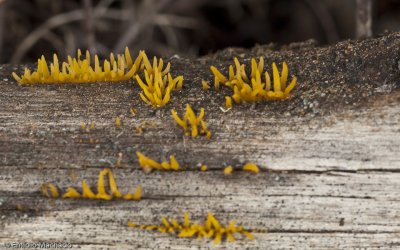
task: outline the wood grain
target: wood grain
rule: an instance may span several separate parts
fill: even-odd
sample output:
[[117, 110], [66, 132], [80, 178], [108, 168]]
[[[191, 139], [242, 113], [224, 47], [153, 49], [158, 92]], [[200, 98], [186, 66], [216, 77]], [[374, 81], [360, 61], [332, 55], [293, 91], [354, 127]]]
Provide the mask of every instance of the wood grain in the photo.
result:
[[[187, 59], [171, 59], [174, 72], [185, 75], [185, 86], [182, 92], [174, 93], [172, 101], [165, 109], [155, 110], [141, 103], [135, 83], [72, 85], [50, 85], [21, 87], [9, 77], [11, 70], [21, 70], [4, 64], [0, 69], [0, 243], [54, 241], [70, 242], [75, 248], [88, 249], [203, 249], [214, 248], [211, 241], [179, 238], [154, 232], [148, 232], [126, 227], [128, 219], [140, 224], [159, 224], [162, 216], [181, 218], [186, 210], [194, 221], [202, 222], [210, 211], [224, 224], [234, 219], [246, 228], [267, 229], [268, 233], [256, 233], [254, 242], [242, 238], [233, 244], [225, 242], [215, 248], [224, 249], [285, 249], [400, 248], [400, 238], [400, 111], [399, 73], [394, 63], [399, 55], [399, 34], [395, 33], [387, 37], [346, 43], [326, 48], [306, 47], [300, 49], [293, 47], [280, 51], [273, 51], [267, 47], [244, 51], [244, 58], [262, 54], [271, 56], [273, 60], [293, 58], [292, 73], [297, 75], [300, 81], [293, 98], [284, 102], [237, 105], [227, 113], [221, 110], [229, 90], [203, 92], [200, 79], [211, 80], [208, 65], [227, 65], [226, 58], [242, 54], [243, 50], [226, 50], [217, 54], [191, 61]], [[122, 192], [132, 191], [139, 183], [143, 189], [143, 199], [138, 202], [119, 201], [57, 200], [44, 198], [38, 190], [43, 182], [54, 182], [61, 191], [71, 186], [80, 188], [80, 181], [85, 179], [95, 188], [98, 172], [104, 167], [111, 167]], [[170, 115], [170, 107], [182, 112], [187, 102], [195, 108], [206, 107], [205, 121], [213, 134], [212, 139], [185, 137]], [[377, 67], [360, 67], [361, 71], [351, 78], [352, 68], [345, 72], [340, 64], [335, 72], [325, 66], [331, 62], [321, 55], [329, 51], [333, 58], [344, 48], [354, 48], [340, 59], [352, 61], [359, 51], [379, 45], [381, 50], [374, 55], [367, 53], [362, 65], [372, 65], [374, 59]], [[160, 161], [174, 153], [185, 171], [143, 173], [139, 167], [134, 153], [138, 150]], [[258, 175], [241, 171], [241, 166], [247, 162], [254, 162], [263, 169]], [[326, 71], [332, 72], [332, 79], [346, 79], [330, 87], [319, 81], [326, 78]], [[299, 55], [319, 61], [303, 60], [304, 67], [318, 66], [313, 73], [303, 73]], [[95, 129], [84, 131], [80, 128], [82, 122], [88, 123], [95, 122]], [[236, 170], [229, 176], [223, 175], [223, 167], [233, 165]], [[123, 124], [120, 130], [114, 126], [115, 116], [121, 116]], [[206, 172], [199, 172], [199, 164], [206, 164], [210, 169]], [[390, 65], [377, 76], [375, 71], [385, 64]], [[138, 110], [138, 114], [132, 118], [129, 111], [132, 106]], [[137, 133], [136, 128], [146, 121], [143, 133]], [[123, 155], [121, 166], [116, 166], [119, 152]], [[381, 84], [370, 79], [387, 79]]]

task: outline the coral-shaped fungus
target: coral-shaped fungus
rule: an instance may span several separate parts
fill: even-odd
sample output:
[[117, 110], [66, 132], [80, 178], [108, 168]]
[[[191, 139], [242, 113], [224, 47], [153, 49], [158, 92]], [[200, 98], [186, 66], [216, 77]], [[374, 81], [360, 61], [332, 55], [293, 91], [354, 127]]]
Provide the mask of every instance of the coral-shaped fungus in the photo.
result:
[[174, 155], [170, 155], [170, 162], [166, 162], [166, 161], [159, 163], [156, 161], [142, 154], [141, 152], [137, 151], [136, 153], [138, 158], [139, 164], [145, 172], [149, 172], [154, 169], [157, 170], [173, 170], [175, 171], [180, 170], [180, 166], [176, 159]]
[[91, 64], [91, 56], [88, 50], [83, 60], [81, 50], [78, 50], [76, 59], [69, 56], [68, 57], [66, 62], [59, 62], [58, 58], [56, 54], [53, 55], [53, 62], [48, 65], [44, 56], [39, 59], [36, 71], [32, 72], [26, 67], [24, 73], [20, 78], [16, 73], [12, 73], [14, 79], [22, 85], [27, 84], [50, 83], [87, 83], [111, 81], [121, 81], [131, 79], [137, 72], [140, 66], [141, 60], [140, 54], [134, 63], [127, 47], [124, 54], [118, 54], [116, 58], [112, 52], [108, 61], [107, 58], [101, 65], [97, 55], [94, 56], [94, 65]]
[[[133, 200], [138, 201], [141, 197], [141, 186], [138, 186], [134, 193], [128, 193], [123, 195], [119, 190], [116, 182], [112, 173], [110, 169], [106, 168], [99, 172], [97, 194], [92, 191], [86, 180], [82, 180], [82, 194], [79, 193], [75, 188], [69, 187], [62, 197], [63, 198], [77, 198], [92, 199], [111, 200], [115, 198], [120, 198], [126, 200]], [[57, 188], [51, 183], [44, 183], [41, 188], [42, 194], [47, 197], [55, 198], [59, 198], [59, 194]], [[110, 191], [106, 192], [104, 177], [108, 175], [109, 185]]]
[[[295, 87], [297, 79], [294, 75], [291, 81], [287, 86], [288, 74], [288, 68], [285, 62], [282, 65], [282, 70], [280, 75], [275, 63], [272, 64], [273, 76], [273, 84], [271, 84], [271, 79], [269, 74], [266, 70], [263, 74], [264, 68], [264, 58], [260, 57], [258, 64], [254, 58], [252, 58], [251, 63], [251, 71], [249, 76], [246, 72], [244, 64], [240, 64], [239, 60], [235, 56], [234, 61], [235, 66], [231, 65], [229, 67], [229, 78], [225, 77], [216, 67], [212, 66], [210, 68], [215, 77], [215, 87], [218, 91], [220, 84], [231, 88], [233, 91], [232, 99], [237, 103], [248, 102], [254, 102], [264, 100], [278, 100], [287, 98], [294, 87]], [[226, 101], [226, 106], [229, 107], [229, 100]], [[264, 82], [262, 79], [264, 74]]]
[[220, 243], [222, 239], [226, 237], [229, 242], [234, 242], [235, 240], [234, 234], [242, 234], [252, 241], [254, 238], [252, 232], [264, 232], [264, 230], [247, 230], [240, 226], [236, 226], [236, 221], [232, 220], [227, 227], [222, 226], [220, 222], [216, 219], [212, 213], [208, 213], [207, 220], [203, 224], [191, 223], [187, 212], [184, 213], [184, 220], [181, 225], [176, 219], [169, 220], [162, 216], [162, 225], [137, 225], [130, 221], [128, 223], [128, 227], [137, 227], [146, 230], [160, 231], [162, 233], [166, 233], [175, 234], [179, 237], [183, 238], [187, 238], [196, 237], [200, 239], [205, 238], [214, 238], [214, 244], [216, 245]]
[[[174, 119], [179, 126], [181, 126], [184, 131], [186, 136], [188, 136], [191, 134], [192, 137], [196, 137], [200, 134], [205, 135], [207, 139], [211, 139], [211, 131], [209, 131], [203, 119], [205, 113], [204, 108], [201, 108], [199, 116], [197, 118], [193, 110], [189, 104], [186, 105], [186, 110], [185, 114], [182, 119], [178, 115], [174, 109], [171, 109], [171, 113]], [[199, 125], [200, 127], [200, 133], [199, 132]]]
[[178, 76], [174, 79], [169, 72], [170, 70], [170, 64], [169, 62], [164, 70], [163, 67], [163, 61], [161, 58], [157, 63], [157, 59], [158, 58], [154, 57], [152, 66], [146, 55], [142, 50], [139, 55], [143, 59], [141, 68], [145, 69], [144, 70], [145, 82], [143, 82], [139, 75], [135, 76], [136, 81], [139, 85], [143, 91], [140, 95], [141, 99], [146, 103], [154, 107], [163, 107], [169, 102], [170, 98], [171, 92], [177, 90], [181, 90], [183, 82], [183, 76]]

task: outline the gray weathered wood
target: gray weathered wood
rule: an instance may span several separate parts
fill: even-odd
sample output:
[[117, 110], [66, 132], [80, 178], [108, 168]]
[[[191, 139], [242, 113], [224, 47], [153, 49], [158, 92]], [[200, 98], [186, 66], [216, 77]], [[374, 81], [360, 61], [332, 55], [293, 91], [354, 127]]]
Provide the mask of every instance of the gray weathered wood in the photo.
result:
[[[155, 110], [142, 104], [138, 97], [138, 89], [133, 83], [20, 87], [9, 77], [11, 66], [1, 66], [0, 74], [0, 244], [14, 242], [65, 241], [83, 249], [166, 249], [194, 249], [213, 248], [212, 242], [206, 240], [186, 239], [126, 227], [128, 219], [145, 224], [159, 224], [161, 215], [181, 218], [186, 210], [194, 221], [201, 222], [210, 211], [225, 224], [232, 218], [245, 227], [267, 229], [269, 233], [257, 233], [254, 241], [239, 240], [233, 244], [223, 242], [218, 249], [283, 249], [400, 248], [400, 102], [398, 58], [400, 47], [399, 33], [385, 37], [357, 42], [344, 42], [331, 47], [316, 48], [309, 44], [292, 45], [281, 51], [273, 51], [271, 46], [257, 47], [251, 50], [227, 50], [198, 60], [172, 59], [173, 72], [184, 74], [186, 86], [182, 92], [174, 94], [172, 102], [165, 109]], [[233, 55], [245, 57], [267, 55], [269, 62], [287, 60], [292, 74], [298, 75], [299, 83], [291, 100], [263, 104], [234, 106], [229, 112], [220, 111], [229, 90], [203, 92], [200, 79], [212, 80], [208, 68], [210, 64], [226, 69]], [[122, 191], [132, 191], [139, 183], [143, 189], [143, 199], [138, 202], [113, 201], [109, 202], [78, 200], [55, 200], [42, 197], [38, 189], [43, 182], [53, 182], [63, 191], [69, 186], [80, 187], [80, 180], [85, 179], [94, 187], [101, 167], [111, 167]], [[195, 108], [205, 107], [207, 124], [213, 133], [212, 140], [185, 137], [170, 116], [169, 109], [173, 107], [181, 113], [187, 102]], [[142, 173], [138, 165], [135, 154], [137, 149], [158, 160], [166, 159], [172, 153], [185, 167], [186, 171]], [[248, 160], [257, 163], [263, 170], [257, 175], [238, 170]], [[95, 129], [89, 132], [81, 130], [80, 123], [94, 121]], [[231, 176], [224, 176], [222, 170], [225, 165], [233, 165], [236, 169]], [[115, 116], [122, 116], [123, 125], [120, 131], [114, 127]], [[200, 163], [208, 164], [210, 170], [206, 172], [197, 171]], [[140, 135], [134, 131], [145, 120], [147, 125]], [[129, 117], [130, 106], [138, 110], [137, 116]], [[120, 152], [123, 156], [120, 168], [115, 166]]]

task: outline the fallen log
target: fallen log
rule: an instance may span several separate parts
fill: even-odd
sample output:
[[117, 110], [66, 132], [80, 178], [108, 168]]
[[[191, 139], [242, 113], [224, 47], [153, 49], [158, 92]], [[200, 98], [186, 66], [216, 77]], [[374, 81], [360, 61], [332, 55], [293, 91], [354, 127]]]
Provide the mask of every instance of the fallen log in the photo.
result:
[[[279, 48], [275, 45], [257, 46], [251, 49], [230, 48], [198, 59], [170, 58], [174, 75], [182, 74], [185, 79], [183, 91], [173, 94], [171, 102], [164, 108], [156, 110], [143, 103], [138, 96], [139, 89], [133, 82], [88, 84], [19, 86], [11, 77], [11, 71], [21, 72], [23, 66], [1, 65], [0, 73], [0, 245], [16, 242], [66, 242], [83, 249], [103, 248], [114, 249], [164, 249], [209, 248], [213, 244], [207, 240], [199, 241], [126, 227], [128, 219], [141, 224], [158, 224], [162, 216], [181, 218], [186, 210], [194, 221], [203, 221], [208, 212], [213, 212], [218, 219], [227, 224], [232, 218], [245, 227], [267, 229], [267, 233], [255, 233], [255, 241], [239, 240], [232, 244], [224, 241], [220, 247], [229, 249], [310, 248], [394, 248], [400, 245], [400, 199], [398, 194], [400, 180], [400, 32], [372, 39], [341, 42], [333, 46], [319, 47], [312, 42], [292, 44]], [[202, 91], [201, 80], [214, 81], [209, 68], [213, 64], [226, 73], [235, 55], [248, 65], [251, 57], [265, 56], [269, 72], [272, 62], [288, 62], [290, 74], [298, 76], [298, 83], [290, 100], [237, 105], [227, 112], [223, 110], [226, 96], [232, 92], [228, 89]], [[49, 199], [42, 196], [39, 189], [42, 183], [53, 182], [63, 191], [70, 186], [78, 187], [83, 178], [94, 184], [99, 170], [105, 167], [112, 168], [121, 190], [128, 191], [139, 183], [143, 189], [143, 198], [140, 202]], [[198, 110], [203, 106], [206, 111], [205, 120], [213, 135], [212, 139], [185, 137], [170, 115], [171, 107], [182, 113], [187, 102]], [[186, 171], [144, 173], [139, 166], [135, 154], [138, 150], [160, 161], [174, 154]], [[245, 162], [255, 162], [263, 170], [257, 175], [239, 170]], [[94, 122], [95, 127], [89, 131], [81, 129], [81, 122]], [[231, 175], [223, 175], [223, 168], [231, 164], [235, 169]], [[116, 116], [121, 118], [122, 124], [119, 130], [115, 125]], [[206, 164], [210, 170], [204, 172], [198, 171], [201, 164]], [[130, 116], [131, 107], [138, 111], [135, 116]]]

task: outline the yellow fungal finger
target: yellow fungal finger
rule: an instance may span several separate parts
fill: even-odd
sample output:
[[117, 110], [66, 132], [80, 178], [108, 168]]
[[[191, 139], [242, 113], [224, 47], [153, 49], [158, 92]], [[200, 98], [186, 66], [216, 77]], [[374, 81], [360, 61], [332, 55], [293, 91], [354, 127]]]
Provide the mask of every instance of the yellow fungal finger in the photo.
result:
[[[57, 188], [51, 183], [46, 183], [41, 186], [41, 190], [43, 195], [49, 198], [57, 198], [59, 197], [59, 193]], [[50, 193], [47, 191], [50, 190]]]
[[139, 185], [136, 190], [134, 194], [133, 195], [132, 199], [136, 201], [140, 200], [142, 195], [142, 189], [140, 185]]
[[286, 86], [286, 84], [288, 77], [288, 68], [286, 62], [283, 62], [282, 66], [281, 79], [280, 78], [281, 82], [281, 90], [285, 90]]
[[226, 175], [230, 175], [233, 171], [233, 167], [232, 166], [228, 166], [224, 168], [224, 174]]
[[23, 82], [21, 78], [14, 72], [12, 72], [12, 75], [15, 80], [19, 83], [22, 83]]
[[286, 88], [284, 91], [284, 92], [286, 96], [289, 95], [292, 90], [296, 85], [297, 79], [296, 77], [293, 77], [292, 81], [290, 83]]
[[243, 168], [244, 171], [250, 171], [255, 173], [259, 173], [260, 170], [259, 170], [258, 166], [253, 163], [248, 163], [244, 165]]
[[175, 170], [179, 170], [180, 168], [180, 166], [175, 157], [176, 156], [171, 155], [170, 158], [170, 163], [171, 169]]
[[256, 61], [253, 57], [251, 60], [251, 78], [255, 78], [256, 74], [257, 69], [258, 71], [258, 66]]
[[121, 121], [120, 117], [116, 117], [115, 120], [115, 125], [117, 129], [120, 129], [121, 125]]
[[217, 77], [215, 77], [214, 80], [214, 84], [215, 90], [217, 90], [218, 91], [220, 87], [220, 79]]
[[82, 196], [83, 198], [94, 199], [96, 198], [96, 195], [94, 194], [85, 180], [83, 180], [82, 183]]
[[207, 91], [210, 87], [208, 82], [204, 80], [202, 80], [202, 89], [205, 91]]
[[258, 70], [260, 73], [263, 72], [264, 66], [264, 57], [261, 56], [259, 60], [258, 69]]
[[203, 120], [205, 113], [205, 112], [204, 108], [201, 108], [200, 111], [200, 113], [198, 117], [197, 118], [197, 122], [199, 122]]
[[162, 169], [162, 168], [161, 164], [147, 157], [140, 152], [138, 151], [135, 153], [137, 154], [140, 166], [144, 169], [148, 167], [158, 169]]
[[228, 80], [227, 79], [218, 69], [213, 66], [211, 66], [210, 69], [215, 76], [215, 77], [219, 79], [220, 82], [224, 83]]
[[133, 65], [133, 61], [130, 53], [128, 47], [125, 47], [125, 57], [126, 63], [128, 67], [132, 67]]
[[227, 109], [231, 109], [232, 107], [232, 98], [228, 96], [225, 96], [225, 104]]
[[186, 126], [186, 122], [185, 122], [180, 118], [179, 117], [174, 109], [171, 109], [171, 112], [172, 116], [174, 119], [178, 124], [179, 125], [183, 128], [186, 129], [187, 125]]
[[80, 198], [81, 196], [77, 190], [71, 187], [68, 187], [67, 191], [66, 192], [63, 196], [63, 198]]
[[279, 72], [275, 63], [273, 63], [273, 77], [274, 91], [277, 92], [277, 91], [281, 91], [281, 83], [280, 79]]
[[189, 228], [190, 226], [190, 221], [188, 212], [185, 212], [184, 215], [184, 222], [183, 226], [186, 228]]
[[208, 170], [208, 167], [206, 165], [202, 165], [200, 169], [202, 172], [203, 170], [203, 172]]
[[114, 195], [114, 197], [118, 198], [122, 197], [122, 196], [119, 190], [113, 175], [111, 171], [108, 172], [109, 182], [110, 190], [112, 195]]

